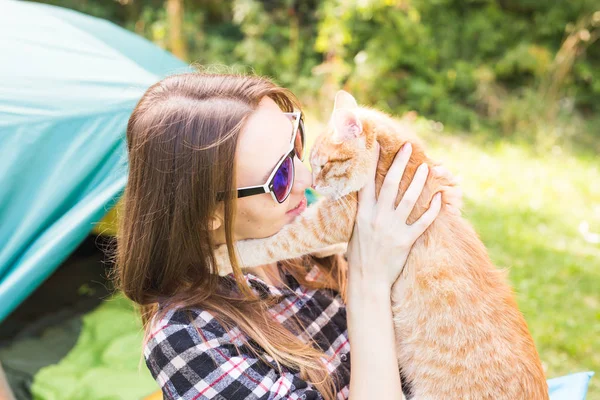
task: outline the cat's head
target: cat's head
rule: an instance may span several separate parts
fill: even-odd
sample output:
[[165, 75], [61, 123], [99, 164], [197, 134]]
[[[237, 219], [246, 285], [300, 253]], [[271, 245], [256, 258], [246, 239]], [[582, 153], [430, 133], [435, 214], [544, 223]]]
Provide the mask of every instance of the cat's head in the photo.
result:
[[361, 110], [353, 96], [343, 90], [336, 93], [334, 109], [331, 116], [327, 132], [320, 135], [316, 140], [311, 152], [310, 161], [312, 166], [314, 187], [320, 193], [331, 197], [338, 198], [360, 189], [366, 184], [369, 174], [370, 167], [374, 161], [374, 154], [376, 142], [375, 132], [360, 118]]

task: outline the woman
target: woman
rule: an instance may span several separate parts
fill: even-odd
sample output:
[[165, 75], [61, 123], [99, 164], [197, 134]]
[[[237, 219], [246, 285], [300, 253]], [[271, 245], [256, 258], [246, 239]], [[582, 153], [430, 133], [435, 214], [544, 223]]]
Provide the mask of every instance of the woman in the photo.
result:
[[[279, 264], [241, 270], [230, 249], [234, 274], [219, 277], [212, 250], [225, 242], [230, 248], [238, 240], [271, 236], [292, 220], [306, 208], [305, 189], [311, 186], [311, 174], [301, 162], [304, 132], [294, 95], [265, 79], [257, 77], [192, 73], [168, 77], [148, 89], [131, 116], [126, 133], [130, 168], [119, 232], [117, 258], [119, 285], [124, 294], [142, 307], [146, 330], [144, 353], [147, 365], [168, 399], [277, 399], [281, 398], [324, 399], [344, 398], [361, 399], [402, 398], [401, 382], [396, 359], [390, 300], [390, 292], [414, 242], [439, 213], [440, 203], [436, 203], [412, 226], [405, 223], [414, 203], [404, 199], [415, 198], [421, 193], [427, 173], [417, 175], [399, 206], [394, 210], [393, 203], [410, 151], [399, 152], [377, 201], [373, 181], [361, 191], [357, 223], [348, 249], [348, 266], [341, 256], [319, 258], [312, 256]], [[269, 180], [271, 192], [239, 191], [240, 198], [230, 195], [240, 188], [262, 185]]]

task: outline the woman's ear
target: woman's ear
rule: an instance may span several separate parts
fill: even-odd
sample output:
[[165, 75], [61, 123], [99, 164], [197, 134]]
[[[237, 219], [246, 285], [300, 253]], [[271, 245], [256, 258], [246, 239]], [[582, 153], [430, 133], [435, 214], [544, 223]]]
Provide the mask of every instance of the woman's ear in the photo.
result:
[[217, 206], [217, 207], [213, 214], [209, 219], [208, 224], [208, 229], [213, 232], [218, 230], [222, 225], [223, 227], [224, 215], [223, 205], [222, 203]]
[[214, 216], [209, 219], [209, 230], [214, 231], [218, 230], [222, 225], [222, 219], [218, 216]]

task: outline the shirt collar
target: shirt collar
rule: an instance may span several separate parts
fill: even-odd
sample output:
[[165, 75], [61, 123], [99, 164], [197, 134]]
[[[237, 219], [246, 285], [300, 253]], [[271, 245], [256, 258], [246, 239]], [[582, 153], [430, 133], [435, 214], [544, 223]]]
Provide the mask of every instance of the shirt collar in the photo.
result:
[[[244, 278], [250, 288], [258, 295], [262, 298], [284, 296], [296, 290], [300, 285], [293, 275], [285, 271], [282, 271], [283, 279], [286, 286], [278, 287], [270, 284], [252, 273], [244, 273]], [[234, 281], [234, 276], [231, 272], [226, 277]]]

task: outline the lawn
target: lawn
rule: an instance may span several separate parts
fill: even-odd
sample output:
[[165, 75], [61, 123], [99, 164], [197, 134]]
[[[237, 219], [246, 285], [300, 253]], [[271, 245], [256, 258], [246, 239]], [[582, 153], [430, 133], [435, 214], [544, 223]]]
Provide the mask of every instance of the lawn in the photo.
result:
[[[599, 163], [589, 156], [579, 155], [558, 148], [540, 155], [527, 146], [500, 140], [446, 132], [436, 133], [424, 129], [422, 136], [434, 158], [443, 161], [454, 174], [462, 179], [465, 200], [464, 215], [475, 225], [497, 266], [509, 269], [520, 307], [525, 315], [549, 377], [590, 370], [600, 371], [600, 244], [590, 243], [580, 231], [583, 223], [587, 223], [591, 231], [600, 232], [600, 178]], [[131, 392], [146, 394], [157, 389], [144, 366], [138, 371], [139, 347], [134, 345], [141, 332], [137, 322], [127, 325], [104, 322], [130, 315], [131, 305], [121, 299], [107, 302], [84, 318], [84, 328], [77, 345], [59, 364], [47, 367], [35, 379], [34, 390], [42, 399], [42, 393], [60, 393], [61, 398], [80, 398], [79, 393], [85, 392], [105, 396], [123, 394], [118, 383], [127, 378]], [[592, 378], [588, 400], [600, 399], [600, 376]], [[323, 127], [309, 120], [308, 132], [314, 137]], [[111, 385], [93, 386], [100, 374], [103, 382], [112, 381]], [[64, 381], [74, 381], [68, 394], [64, 392]], [[89, 341], [96, 343], [96, 352], [90, 352]], [[106, 370], [105, 363], [120, 367]]]
[[[522, 146], [499, 142], [488, 145], [475, 144], [467, 139], [443, 135], [428, 139], [434, 156], [445, 161], [452, 172], [461, 177], [466, 200], [465, 215], [475, 226], [497, 266], [508, 267], [519, 305], [527, 320], [549, 377], [585, 370], [600, 372], [600, 244], [587, 241], [581, 231], [586, 222], [593, 231], [600, 232], [600, 173], [597, 163], [556, 149], [541, 156]], [[597, 377], [592, 382], [588, 399], [600, 399], [600, 382]]]
[[[497, 139], [487, 140], [470, 135], [424, 130], [421, 134], [433, 158], [442, 161], [460, 179], [464, 194], [464, 216], [472, 222], [489, 250], [492, 259], [498, 267], [509, 269], [511, 281], [516, 292], [519, 305], [527, 320], [549, 378], [576, 372], [590, 370], [600, 373], [600, 244], [585, 238], [585, 224], [589, 225], [589, 231], [600, 232], [600, 163], [589, 156], [577, 155], [558, 147], [548, 152], [536, 152], [531, 147]], [[588, 399], [600, 399], [600, 377], [592, 378]], [[313, 135], [323, 127], [309, 122], [308, 127]]]

